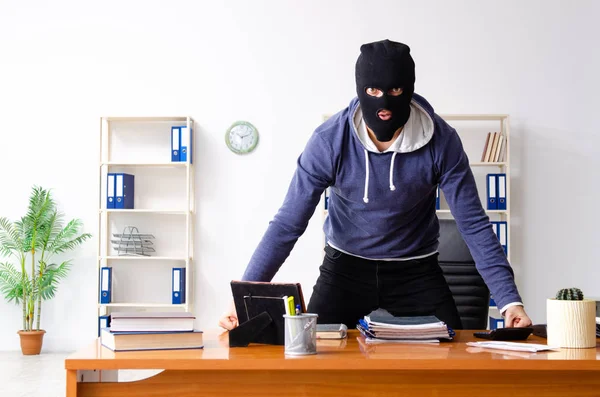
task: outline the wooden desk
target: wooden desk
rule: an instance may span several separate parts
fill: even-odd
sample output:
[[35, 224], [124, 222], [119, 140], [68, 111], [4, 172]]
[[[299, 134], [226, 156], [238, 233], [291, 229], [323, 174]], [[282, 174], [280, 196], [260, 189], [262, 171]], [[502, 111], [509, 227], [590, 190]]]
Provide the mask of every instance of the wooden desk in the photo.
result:
[[[205, 348], [201, 350], [132, 352], [115, 353], [99, 345], [98, 341], [86, 348], [69, 356], [64, 362], [67, 373], [67, 397], [174, 396], [178, 397], [219, 396], [371, 396], [499, 396], [596, 396], [600, 395], [600, 349], [564, 349], [560, 351], [537, 353], [486, 351], [466, 346], [466, 342], [474, 340], [471, 331], [458, 332], [455, 341], [436, 345], [397, 344], [367, 345], [356, 331], [350, 331], [347, 341], [318, 343], [318, 355], [299, 357], [284, 357], [282, 346], [251, 345], [247, 348], [228, 348], [227, 333], [215, 332], [204, 333]], [[77, 370], [93, 370], [134, 369], [165, 369], [157, 375], [137, 382], [77, 383]], [[530, 341], [534, 343], [545, 343], [545, 339], [531, 336]]]

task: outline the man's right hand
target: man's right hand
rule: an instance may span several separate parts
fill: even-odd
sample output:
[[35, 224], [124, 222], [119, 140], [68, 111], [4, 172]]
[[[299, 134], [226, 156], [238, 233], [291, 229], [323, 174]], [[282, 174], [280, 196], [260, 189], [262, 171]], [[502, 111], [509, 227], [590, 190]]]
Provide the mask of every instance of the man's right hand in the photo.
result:
[[239, 325], [234, 302], [232, 301], [229, 308], [222, 316], [219, 321], [219, 326], [227, 330], [231, 330]]

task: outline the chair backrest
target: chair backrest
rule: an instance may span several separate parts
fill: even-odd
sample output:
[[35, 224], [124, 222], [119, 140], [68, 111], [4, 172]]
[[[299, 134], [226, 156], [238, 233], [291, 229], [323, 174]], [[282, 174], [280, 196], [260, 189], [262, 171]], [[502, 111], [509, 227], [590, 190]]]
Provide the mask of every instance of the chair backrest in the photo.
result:
[[486, 329], [488, 320], [490, 292], [476, 268], [471, 254], [460, 233], [454, 220], [440, 219], [439, 254], [439, 263], [454, 298], [462, 324], [462, 329]]

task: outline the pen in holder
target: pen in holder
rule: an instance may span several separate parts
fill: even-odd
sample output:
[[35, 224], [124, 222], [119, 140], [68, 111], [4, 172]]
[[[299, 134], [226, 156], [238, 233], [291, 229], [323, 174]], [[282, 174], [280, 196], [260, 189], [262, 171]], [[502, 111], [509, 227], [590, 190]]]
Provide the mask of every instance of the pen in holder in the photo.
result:
[[317, 353], [316, 332], [318, 314], [303, 313], [298, 315], [283, 315], [285, 322], [285, 355], [309, 355]]

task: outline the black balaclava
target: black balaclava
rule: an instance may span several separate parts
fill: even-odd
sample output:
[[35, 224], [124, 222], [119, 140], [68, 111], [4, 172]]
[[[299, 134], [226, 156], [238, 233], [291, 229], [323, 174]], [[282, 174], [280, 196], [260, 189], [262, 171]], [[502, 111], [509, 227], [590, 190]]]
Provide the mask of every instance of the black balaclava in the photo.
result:
[[[415, 65], [410, 53], [410, 48], [404, 44], [387, 40], [362, 45], [360, 49], [361, 53], [356, 64], [356, 79], [357, 93], [366, 125], [372, 130], [378, 140], [382, 142], [389, 142], [397, 130], [406, 124], [410, 114], [410, 103], [414, 92], [415, 72]], [[376, 88], [384, 92], [381, 97], [370, 96], [366, 92], [366, 88]], [[384, 109], [391, 111], [391, 118], [383, 121], [377, 114]], [[388, 93], [392, 88], [403, 88], [403, 93], [398, 96], [393, 96]]]

